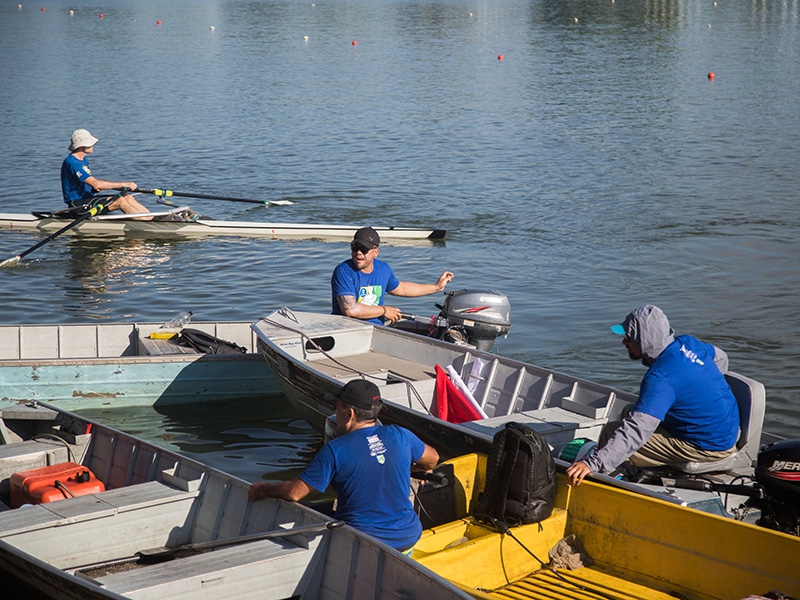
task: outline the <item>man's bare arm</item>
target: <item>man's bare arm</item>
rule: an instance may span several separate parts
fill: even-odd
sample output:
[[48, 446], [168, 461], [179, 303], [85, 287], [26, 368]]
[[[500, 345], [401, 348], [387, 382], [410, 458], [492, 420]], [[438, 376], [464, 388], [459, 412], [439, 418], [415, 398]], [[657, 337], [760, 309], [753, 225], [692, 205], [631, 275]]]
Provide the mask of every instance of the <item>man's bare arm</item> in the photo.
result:
[[272, 482], [262, 481], [252, 484], [248, 492], [249, 500], [256, 501], [271, 497], [291, 501], [298, 501], [306, 496], [314, 489], [300, 479], [297, 478], [290, 481]]
[[341, 310], [344, 315], [349, 317], [361, 319], [368, 319], [379, 318], [385, 316], [390, 317], [387, 314], [387, 307], [381, 306], [375, 306], [359, 303], [354, 296], [338, 296], [337, 299]]
[[426, 444], [425, 446], [425, 450], [422, 456], [414, 465], [415, 466], [425, 470], [431, 470], [439, 463], [439, 453], [433, 448]]

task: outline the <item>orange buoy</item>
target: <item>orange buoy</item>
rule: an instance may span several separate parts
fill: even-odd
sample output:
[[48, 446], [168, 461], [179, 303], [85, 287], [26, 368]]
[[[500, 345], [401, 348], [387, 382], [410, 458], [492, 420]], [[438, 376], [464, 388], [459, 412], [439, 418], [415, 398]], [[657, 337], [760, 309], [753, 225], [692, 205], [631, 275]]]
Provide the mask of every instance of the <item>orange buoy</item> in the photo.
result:
[[100, 13], [99, 16], [100, 19], [104, 19], [104, 14], [102, 13]]
[[162, 23], [162, 21], [161, 20], [157, 20], [157, 24], [159, 27]]
[[358, 42], [355, 40], [354, 40], [350, 43], [354, 46], [357, 46]]
[[707, 77], [708, 77], [709, 80], [712, 81], [715, 79], [715, 75], [714, 72], [709, 72]]
[[502, 61], [504, 60], [504, 56], [501, 54], [497, 56], [498, 60], [498, 61]]

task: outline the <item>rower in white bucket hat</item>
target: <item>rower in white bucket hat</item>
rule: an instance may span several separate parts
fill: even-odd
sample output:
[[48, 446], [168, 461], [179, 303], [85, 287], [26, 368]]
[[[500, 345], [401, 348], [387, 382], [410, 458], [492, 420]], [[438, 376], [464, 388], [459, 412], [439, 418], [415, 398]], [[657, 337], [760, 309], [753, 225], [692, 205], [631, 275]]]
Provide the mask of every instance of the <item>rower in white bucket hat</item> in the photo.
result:
[[[94, 153], [94, 147], [99, 140], [86, 129], [76, 129], [70, 136], [69, 154], [62, 163], [61, 172], [62, 193], [65, 202], [70, 207], [79, 207], [90, 203], [98, 192], [126, 188], [131, 191], [135, 191], [138, 187], [136, 183], [131, 181], [114, 181], [99, 179], [92, 174], [88, 160], [88, 155]], [[130, 194], [124, 194], [111, 201], [106, 207], [108, 211], [121, 210], [127, 214], [138, 214], [150, 212]], [[149, 220], [153, 217], [145, 215], [137, 218], [141, 220]]]

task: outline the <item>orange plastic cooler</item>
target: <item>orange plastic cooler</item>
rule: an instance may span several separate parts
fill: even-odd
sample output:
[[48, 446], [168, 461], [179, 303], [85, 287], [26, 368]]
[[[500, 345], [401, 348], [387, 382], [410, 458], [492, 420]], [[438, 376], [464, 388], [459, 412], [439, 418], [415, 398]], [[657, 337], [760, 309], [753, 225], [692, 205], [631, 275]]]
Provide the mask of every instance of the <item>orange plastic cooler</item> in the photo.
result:
[[46, 503], [65, 499], [74, 496], [81, 496], [104, 491], [105, 487], [87, 467], [71, 462], [18, 472], [13, 474], [10, 479], [11, 495], [11, 508], [17, 508], [26, 503], [33, 504]]

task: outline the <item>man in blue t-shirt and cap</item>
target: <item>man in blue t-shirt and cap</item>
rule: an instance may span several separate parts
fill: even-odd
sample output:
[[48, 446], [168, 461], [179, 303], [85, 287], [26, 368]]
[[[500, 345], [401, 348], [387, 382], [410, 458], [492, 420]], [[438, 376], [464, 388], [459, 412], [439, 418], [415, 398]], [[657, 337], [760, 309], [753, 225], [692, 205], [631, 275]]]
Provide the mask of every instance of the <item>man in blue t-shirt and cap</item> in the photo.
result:
[[419, 297], [442, 291], [455, 275], [449, 271], [444, 271], [435, 284], [422, 284], [398, 280], [389, 265], [378, 259], [380, 239], [379, 234], [371, 227], [364, 227], [357, 230], [350, 245], [351, 258], [339, 264], [335, 269], [331, 279], [332, 295], [332, 314], [341, 315], [362, 319], [380, 326], [385, 320], [394, 323], [401, 318], [400, 308], [385, 305], [385, 294], [403, 297]]
[[688, 335], [675, 336], [665, 314], [656, 306], [644, 305], [631, 312], [621, 324], [611, 327], [614, 333], [624, 336], [622, 341], [632, 360], [641, 360], [649, 369], [641, 383], [639, 396], [627, 417], [603, 431], [597, 452], [568, 467], [567, 474], [571, 484], [578, 485], [590, 473], [609, 472], [627, 460], [636, 467], [652, 467], [690, 462], [710, 462], [723, 459], [735, 451], [740, 422], [737, 402], [724, 376], [728, 368], [728, 357], [722, 350]]
[[378, 425], [377, 418], [382, 405], [379, 388], [370, 381], [359, 379], [348, 382], [336, 398], [335, 411], [338, 435], [321, 448], [298, 478], [282, 482], [257, 482], [250, 487], [249, 496], [253, 502], [270, 496], [296, 502], [314, 490], [324, 492], [331, 484], [337, 495], [337, 505], [335, 517], [400, 551], [409, 552], [421, 536], [422, 527], [409, 498], [411, 468], [428, 471], [435, 467], [439, 459], [437, 451], [420, 440], [404, 427]]

